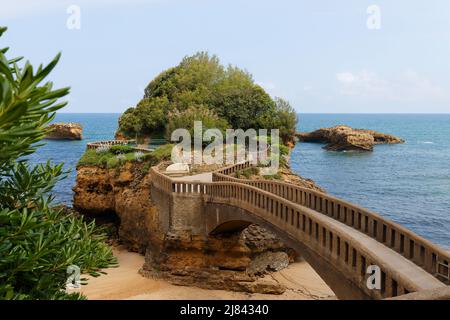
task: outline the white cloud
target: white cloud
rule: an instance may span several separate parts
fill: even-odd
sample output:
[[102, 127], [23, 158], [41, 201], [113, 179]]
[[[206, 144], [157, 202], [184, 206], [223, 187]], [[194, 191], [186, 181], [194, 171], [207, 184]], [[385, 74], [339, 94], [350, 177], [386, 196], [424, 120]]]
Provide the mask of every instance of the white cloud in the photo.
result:
[[377, 99], [395, 101], [410, 101], [426, 100], [441, 101], [450, 99], [445, 90], [428, 79], [411, 70], [400, 73], [397, 77], [384, 78], [373, 72], [363, 70], [358, 72], [350, 72], [348, 71], [335, 74], [338, 85], [338, 94], [346, 96], [350, 96], [362, 98]]
[[355, 75], [349, 72], [341, 72], [343, 73], [338, 73], [336, 76], [337, 80], [342, 83], [353, 83], [356, 79]]

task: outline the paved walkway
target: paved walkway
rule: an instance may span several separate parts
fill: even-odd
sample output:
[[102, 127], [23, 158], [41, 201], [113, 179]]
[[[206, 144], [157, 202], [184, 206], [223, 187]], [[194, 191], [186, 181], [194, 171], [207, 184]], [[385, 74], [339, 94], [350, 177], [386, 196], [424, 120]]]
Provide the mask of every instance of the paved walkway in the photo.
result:
[[173, 180], [178, 181], [200, 182], [212, 182], [212, 172], [206, 172], [208, 173], [203, 173], [195, 175], [180, 177], [173, 178]]
[[314, 211], [321, 220], [326, 220], [342, 232], [346, 234], [354, 239], [365, 247], [366, 251], [377, 257], [378, 257], [377, 262], [389, 266], [403, 276], [408, 279], [421, 290], [433, 289], [443, 287], [446, 285], [432, 275], [402, 255], [391, 249], [378, 241], [367, 235], [343, 223], [316, 211]]

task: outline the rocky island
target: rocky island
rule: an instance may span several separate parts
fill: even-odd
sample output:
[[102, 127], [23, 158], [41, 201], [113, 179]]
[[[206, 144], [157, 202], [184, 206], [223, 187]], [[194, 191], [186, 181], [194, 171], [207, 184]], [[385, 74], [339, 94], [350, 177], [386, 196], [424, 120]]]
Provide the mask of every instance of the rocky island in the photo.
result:
[[398, 137], [372, 130], [362, 129], [356, 129], [343, 125], [340, 125], [328, 128], [322, 128], [309, 133], [296, 133], [297, 139], [301, 142], [328, 143], [324, 148], [331, 151], [373, 151], [373, 146], [377, 144], [393, 144], [404, 143], [405, 141]]
[[77, 123], [55, 123], [51, 124], [47, 127], [48, 131], [45, 138], [53, 140], [82, 140], [82, 126]]

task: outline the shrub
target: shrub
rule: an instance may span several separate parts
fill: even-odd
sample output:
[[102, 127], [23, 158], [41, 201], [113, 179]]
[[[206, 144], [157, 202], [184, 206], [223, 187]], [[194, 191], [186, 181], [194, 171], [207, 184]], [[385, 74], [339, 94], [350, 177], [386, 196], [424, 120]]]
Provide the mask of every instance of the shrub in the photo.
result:
[[270, 129], [279, 129], [280, 137], [284, 145], [294, 141], [294, 137], [296, 129], [297, 120], [297, 115], [293, 107], [286, 100], [279, 98], [275, 98], [275, 104], [268, 112], [262, 113], [258, 115], [258, 122], [260, 127]]
[[265, 179], [270, 180], [281, 180], [282, 178], [281, 174], [279, 173], [277, 173], [273, 175], [267, 175], [263, 176]]
[[96, 153], [104, 153], [109, 152], [111, 147], [108, 145], [104, 145], [106, 144], [102, 145], [101, 145], [95, 149], [96, 151]]
[[[5, 56], [9, 48], [2, 48], [0, 52], [0, 280], [0, 299], [79, 299], [83, 297], [79, 294], [69, 294], [65, 292], [67, 275], [66, 270], [70, 265], [80, 266], [81, 272], [99, 275], [98, 270], [117, 263], [105, 241], [105, 236], [99, 232], [94, 223], [87, 223], [82, 219], [53, 208], [53, 197], [51, 193], [54, 184], [65, 176], [61, 165], [45, 164], [30, 166], [24, 157], [34, 152], [46, 133], [46, 127], [54, 117], [56, 112], [66, 104], [57, 101], [69, 93], [69, 88], [54, 89], [51, 82], [42, 83], [58, 62], [59, 55], [46, 67], [41, 66], [35, 71], [29, 62], [19, 66], [20, 59], [8, 60]], [[89, 162], [96, 152], [93, 150], [88, 156]], [[0, 36], [7, 29], [0, 27]]]
[[111, 154], [106, 163], [106, 168], [109, 169], [120, 167], [126, 163], [126, 162], [133, 161], [135, 160], [135, 156], [133, 152], [131, 153], [123, 154], [121, 153], [117, 155]]
[[148, 154], [155, 158], [158, 162], [165, 160], [169, 160], [171, 157], [172, 150], [174, 146], [174, 144], [164, 144], [166, 145], [162, 145], [157, 148], [151, 153]]
[[225, 131], [229, 126], [226, 120], [219, 118], [217, 114], [212, 110], [209, 109], [204, 106], [194, 106], [182, 111], [176, 111], [169, 113], [169, 120], [166, 129], [166, 137], [170, 142], [172, 132], [177, 129], [182, 128], [188, 130], [192, 138], [194, 137], [194, 121], [202, 121], [202, 130], [203, 128], [202, 136], [205, 131], [209, 129], [219, 129], [225, 137]]
[[144, 157], [144, 153], [140, 151], [138, 151], [134, 153], [134, 159], [139, 162], [141, 162], [143, 157]]
[[108, 151], [106, 152], [97, 152], [97, 150], [89, 149], [85, 151], [85, 152], [79, 160], [77, 164], [77, 167], [82, 166], [95, 166], [103, 168], [106, 168], [108, 162], [114, 155]]
[[150, 162], [145, 162], [142, 166], [140, 171], [142, 175], [144, 175], [148, 174], [149, 171], [152, 165]]
[[132, 146], [124, 145], [114, 145], [110, 147], [109, 152], [115, 155], [124, 154], [134, 152], [134, 148]]
[[[87, 149], [78, 162], [76, 167], [85, 166], [97, 166], [97, 167], [110, 169], [122, 166], [125, 162], [134, 161], [145, 163], [149, 162], [151, 166], [155, 165], [164, 160], [169, 160], [171, 157], [172, 148], [175, 146], [172, 144], [166, 144], [160, 146], [153, 151], [152, 152], [144, 153], [140, 151], [135, 152], [132, 147], [126, 146], [128, 148], [117, 148], [117, 154], [112, 153], [111, 150], [108, 152], [99, 153], [92, 149]], [[119, 150], [131, 150], [131, 152], [123, 153], [119, 152]]]
[[287, 145], [279, 144], [275, 144], [277, 145], [273, 145], [273, 147], [277, 147], [280, 153], [280, 156], [287, 155], [289, 154], [289, 147], [285, 146]]
[[250, 179], [251, 175], [252, 177], [252, 173], [249, 169], [245, 169], [242, 174], [243, 174], [243, 175], [246, 179]]

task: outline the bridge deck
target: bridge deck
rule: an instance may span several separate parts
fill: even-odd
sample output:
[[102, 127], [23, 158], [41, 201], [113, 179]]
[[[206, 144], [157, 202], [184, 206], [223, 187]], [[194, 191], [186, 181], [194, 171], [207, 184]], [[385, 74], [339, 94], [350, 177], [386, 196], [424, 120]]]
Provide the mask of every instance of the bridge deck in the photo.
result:
[[208, 182], [206, 183], [212, 182], [212, 172], [205, 172], [207, 173], [203, 173], [194, 175], [188, 175], [180, 177], [175, 178], [174, 180], [178, 181], [193, 182]]
[[330, 224], [334, 225], [335, 227], [366, 247], [367, 251], [378, 257], [377, 261], [389, 266], [409, 279], [416, 286], [422, 290], [445, 287], [445, 284], [440, 281], [428, 272], [400, 254], [367, 235], [343, 223], [314, 210], [303, 207], [314, 212], [318, 219], [327, 221]]
[[[230, 177], [231, 169], [242, 169], [247, 164], [240, 164], [236, 167], [228, 168], [219, 173], [215, 172], [173, 179], [167, 177], [152, 168], [154, 186], [177, 198], [180, 211], [184, 215], [185, 210], [184, 201], [193, 201], [194, 205], [212, 204], [208, 209], [210, 214], [200, 216], [198, 221], [204, 222], [206, 227], [203, 232], [210, 233], [222, 225], [231, 221], [243, 220], [262, 224], [280, 235], [295, 248], [298, 241], [300, 250], [305, 249], [305, 255], [314, 254], [310, 258], [315, 259], [318, 268], [326, 264], [333, 266], [330, 270], [325, 269], [321, 271], [335, 273], [328, 279], [344, 297], [365, 296], [378, 299], [400, 295], [418, 291], [439, 290], [446, 286], [434, 276], [446, 275], [450, 256], [440, 248], [406, 229], [367, 210], [333, 197], [285, 183], [247, 180]], [[366, 268], [369, 264], [376, 265], [382, 270], [381, 292], [368, 290], [365, 281]], [[343, 282], [336, 281], [333, 277], [347, 279]], [[439, 271], [440, 264], [444, 266], [444, 271]], [[233, 206], [244, 211], [234, 210]], [[194, 202], [198, 198], [201, 202]], [[221, 207], [213, 205], [226, 205]]]

